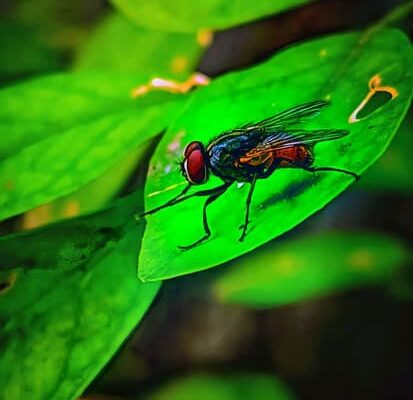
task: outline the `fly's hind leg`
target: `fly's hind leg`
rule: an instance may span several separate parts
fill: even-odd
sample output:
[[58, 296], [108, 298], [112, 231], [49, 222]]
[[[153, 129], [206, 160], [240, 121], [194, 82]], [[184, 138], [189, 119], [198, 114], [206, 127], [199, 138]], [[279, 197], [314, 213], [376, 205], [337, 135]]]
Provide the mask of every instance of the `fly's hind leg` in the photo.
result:
[[357, 182], [360, 178], [360, 175], [357, 174], [351, 171], [346, 170], [338, 168], [330, 167], [305, 167], [304, 169], [310, 172], [314, 172], [313, 173], [320, 171], [325, 171], [329, 172], [330, 171], [334, 172], [338, 172], [346, 174], [352, 176]]
[[214, 189], [210, 191], [210, 195], [205, 202], [203, 208], [203, 225], [205, 233], [200, 239], [189, 245], [185, 246], [177, 246], [181, 250], [189, 250], [197, 246], [202, 243], [206, 240], [211, 236], [211, 231], [209, 227], [207, 216], [207, 207], [213, 202], [219, 198], [229, 187], [232, 184], [229, 182]]

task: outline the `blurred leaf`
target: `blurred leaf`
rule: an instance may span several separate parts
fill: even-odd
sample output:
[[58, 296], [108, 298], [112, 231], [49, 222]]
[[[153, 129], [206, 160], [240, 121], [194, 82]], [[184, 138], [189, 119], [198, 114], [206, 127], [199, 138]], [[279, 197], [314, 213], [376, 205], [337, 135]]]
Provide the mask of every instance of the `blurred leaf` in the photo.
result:
[[104, 10], [104, 4], [100, 1], [86, 1], [64, 2], [52, 0], [20, 0], [12, 3], [16, 3], [13, 8], [13, 17], [34, 29], [41, 39], [47, 46], [67, 52], [73, 51], [84, 41], [87, 36], [90, 25], [94, 23], [94, 20], [98, 14]]
[[214, 375], [205, 373], [192, 375], [174, 380], [161, 389], [150, 395], [144, 398], [148, 400], [238, 400], [242, 399], [255, 400], [286, 400], [295, 398], [282, 384], [279, 380], [270, 375], [254, 373], [248, 374]]
[[125, 224], [135, 222], [134, 213], [142, 207], [141, 191], [136, 191], [135, 193], [121, 200], [117, 200], [116, 204], [102, 212], [52, 225], [41, 229], [0, 237], [0, 251], [1, 257], [0, 270], [8, 270], [21, 267], [25, 270], [41, 268], [51, 270], [81, 269], [87, 261], [94, 256], [95, 252], [109, 244], [116, 242], [125, 235]]
[[95, 180], [70, 194], [56, 199], [49, 203], [44, 204], [29, 211], [23, 215], [21, 222], [22, 229], [32, 229], [46, 224], [64, 219], [87, 214], [103, 208], [123, 187], [147, 149], [148, 144], [141, 144], [137, 150], [135, 149]]
[[3, 134], [0, 144], [0, 152], [2, 156], [0, 163], [0, 185], [3, 189], [0, 195], [0, 219], [20, 213], [73, 191], [97, 178], [112, 166], [149, 138], [161, 132], [167, 125], [170, 119], [181, 105], [180, 96], [173, 97], [175, 101], [171, 102], [171, 96], [166, 94], [134, 101], [129, 98], [130, 89], [134, 86], [132, 77], [109, 74], [66, 74], [32, 81], [3, 90], [0, 94], [0, 101], [3, 106], [0, 111], [0, 130]]
[[253, 2], [246, 0], [229, 1], [221, 0], [206, 0], [195, 3], [189, 0], [177, 0], [173, 1], [165, 0], [153, 0], [149, 2], [132, 0], [112, 0], [112, 3], [132, 19], [140, 26], [156, 30], [160, 29], [168, 31], [181, 32], [194, 32], [200, 29], [208, 29], [219, 30], [224, 29], [284, 11], [288, 9], [308, 2], [310, 0], [279, 0], [275, 1], [261, 0], [256, 0]]
[[43, 44], [41, 42], [33, 31], [24, 25], [18, 23], [7, 21], [0, 21], [0, 36], [2, 39], [2, 44], [0, 48], [0, 81], [4, 81], [17, 78], [34, 73], [39, 73], [53, 70], [57, 68], [59, 64], [57, 54]]
[[361, 182], [361, 187], [366, 189], [381, 190], [409, 193], [413, 193], [413, 181], [411, 173], [413, 170], [413, 160], [412, 156], [413, 142], [413, 115], [410, 111], [408, 115], [403, 122], [394, 139], [384, 154], [372, 168], [366, 173]]
[[[146, 183], [146, 210], [163, 204], [181, 191], [186, 180], [172, 166], [187, 144], [194, 140], [208, 143], [221, 132], [233, 129], [247, 122], [260, 120], [297, 105], [316, 100], [328, 98], [332, 104], [316, 118], [304, 124], [304, 129], [332, 128], [349, 130], [351, 134], [339, 140], [321, 143], [315, 147], [315, 166], [343, 168], [361, 174], [384, 152], [411, 102], [413, 83], [413, 58], [411, 45], [403, 34], [393, 29], [374, 33], [336, 35], [298, 45], [284, 51], [265, 63], [241, 72], [232, 73], [217, 79], [210, 85], [197, 91], [183, 113], [173, 123], [161, 141], [151, 161], [152, 167]], [[277, 171], [265, 181], [258, 180], [252, 201], [249, 232], [244, 242], [238, 242], [240, 232], [238, 228], [244, 221], [245, 205], [249, 184], [234, 185], [217, 201], [208, 208], [208, 218], [212, 231], [212, 237], [204, 243], [188, 251], [180, 251], [177, 246], [191, 244], [203, 235], [202, 208], [205, 198], [195, 198], [149, 216], [140, 256], [141, 264], [139, 275], [142, 280], [159, 280], [205, 269], [230, 260], [286, 232], [323, 207], [354, 182], [353, 177], [335, 172], [320, 172], [315, 175], [303, 170], [284, 168]], [[356, 123], [351, 123], [349, 118], [369, 92], [369, 81], [379, 73], [384, 85], [395, 87], [399, 95]], [[214, 176], [202, 189], [216, 187], [223, 182]]]
[[133, 216], [136, 209], [141, 209], [142, 200], [139, 192], [105, 212], [27, 233], [0, 238], [0, 399], [70, 399], [78, 396], [113, 355], [145, 313], [159, 289], [159, 284], [143, 284], [136, 279], [137, 258], [136, 253], [142, 236], [144, 225], [135, 223]]
[[0, 90], [0, 153], [1, 160], [29, 145], [53, 135], [59, 136], [62, 132], [87, 123], [92, 122], [105, 116], [114, 115], [130, 110], [137, 112], [144, 106], [153, 105], [171, 100], [171, 96], [133, 101], [130, 97], [131, 89], [139, 84], [146, 83], [146, 79], [138, 74], [102, 73], [85, 73], [72, 74], [58, 74], [32, 80]]
[[159, 75], [163, 77], [180, 78], [187, 76], [194, 69], [202, 51], [201, 46], [198, 42], [195, 34], [171, 33], [161, 32], [139, 28], [120, 14], [112, 14], [104, 20], [102, 24], [98, 27], [81, 51], [76, 64], [76, 69], [94, 69], [125, 72], [137, 72], [149, 79]]
[[71, 192], [98, 177], [128, 153], [129, 149], [135, 147], [150, 137], [160, 132], [165, 125], [165, 115], [161, 115], [158, 108], [150, 108], [142, 111], [138, 116], [136, 112], [120, 113], [114, 116], [110, 116], [91, 123], [82, 125], [57, 136], [53, 136], [28, 147], [0, 163], [0, 184], [4, 189], [0, 195], [0, 201], [1, 207], [0, 218], [5, 218], [25, 211], [36, 206]]
[[224, 302], [246, 305], [252, 307], [266, 307], [280, 305], [330, 293], [349, 288], [371, 284], [386, 283], [407, 258], [407, 252], [401, 243], [393, 238], [383, 235], [367, 233], [329, 232], [320, 234], [313, 234], [281, 243], [273, 243], [262, 250], [230, 263], [219, 274], [213, 285], [213, 290], [217, 298]]

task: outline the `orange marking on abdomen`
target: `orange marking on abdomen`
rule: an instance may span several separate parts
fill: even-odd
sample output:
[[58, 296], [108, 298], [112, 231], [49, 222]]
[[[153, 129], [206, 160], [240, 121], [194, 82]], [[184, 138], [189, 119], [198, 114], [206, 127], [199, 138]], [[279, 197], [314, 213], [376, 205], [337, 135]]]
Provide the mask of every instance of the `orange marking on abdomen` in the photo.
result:
[[283, 149], [275, 150], [273, 152], [273, 158], [276, 159], [282, 158], [284, 160], [288, 163], [303, 162], [307, 161], [310, 155], [308, 149], [303, 145], [300, 145], [292, 147]]
[[248, 152], [244, 156], [239, 158], [239, 163], [257, 167], [261, 165], [266, 164], [267, 167], [272, 164], [272, 162], [278, 159], [282, 159], [280, 166], [286, 166], [290, 165], [295, 164], [305, 163], [311, 160], [311, 155], [310, 151], [306, 146], [302, 145], [295, 146], [282, 149], [275, 149], [263, 151], [252, 150]]

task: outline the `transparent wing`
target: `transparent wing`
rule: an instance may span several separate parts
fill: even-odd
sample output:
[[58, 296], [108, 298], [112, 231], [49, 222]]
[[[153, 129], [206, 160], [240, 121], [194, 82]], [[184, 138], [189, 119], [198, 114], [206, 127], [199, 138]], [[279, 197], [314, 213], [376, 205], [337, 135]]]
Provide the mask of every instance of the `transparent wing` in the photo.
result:
[[255, 123], [249, 123], [242, 125], [239, 129], [263, 128], [267, 130], [285, 130], [286, 128], [300, 123], [319, 114], [324, 108], [330, 104], [328, 101], [323, 101], [315, 101], [299, 105], [281, 112], [273, 116], [257, 122]]
[[293, 147], [300, 144], [309, 145], [313, 145], [319, 142], [339, 139], [349, 134], [349, 130], [324, 129], [326, 130], [318, 130], [306, 131], [302, 130], [282, 132], [276, 133], [265, 138], [263, 142], [257, 146], [252, 150], [255, 154], [267, 152], [271, 150], [278, 150]]
[[[231, 136], [236, 136], [248, 133], [255, 142], [260, 141], [265, 137], [272, 137], [274, 132], [285, 132], [292, 126], [300, 123], [319, 114], [321, 110], [322, 110], [330, 104], [329, 102], [320, 100], [302, 104], [283, 111], [271, 117], [265, 119], [258, 122], [245, 124], [235, 129], [221, 133], [219, 136], [210, 141], [207, 147], [208, 149]], [[281, 136], [284, 133], [280, 133]]]

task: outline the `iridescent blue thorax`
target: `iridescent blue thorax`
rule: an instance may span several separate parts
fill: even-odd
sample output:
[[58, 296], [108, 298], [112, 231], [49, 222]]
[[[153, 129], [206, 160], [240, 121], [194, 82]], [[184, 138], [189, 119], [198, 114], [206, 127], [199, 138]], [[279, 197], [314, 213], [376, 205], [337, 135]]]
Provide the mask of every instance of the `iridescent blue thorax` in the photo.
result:
[[226, 181], [250, 182], [254, 173], [252, 169], [245, 166], [241, 166], [238, 161], [245, 153], [255, 147], [262, 139], [262, 130], [259, 128], [252, 128], [245, 130], [236, 130], [228, 132], [211, 141], [208, 145], [206, 150], [208, 155], [211, 172]]

